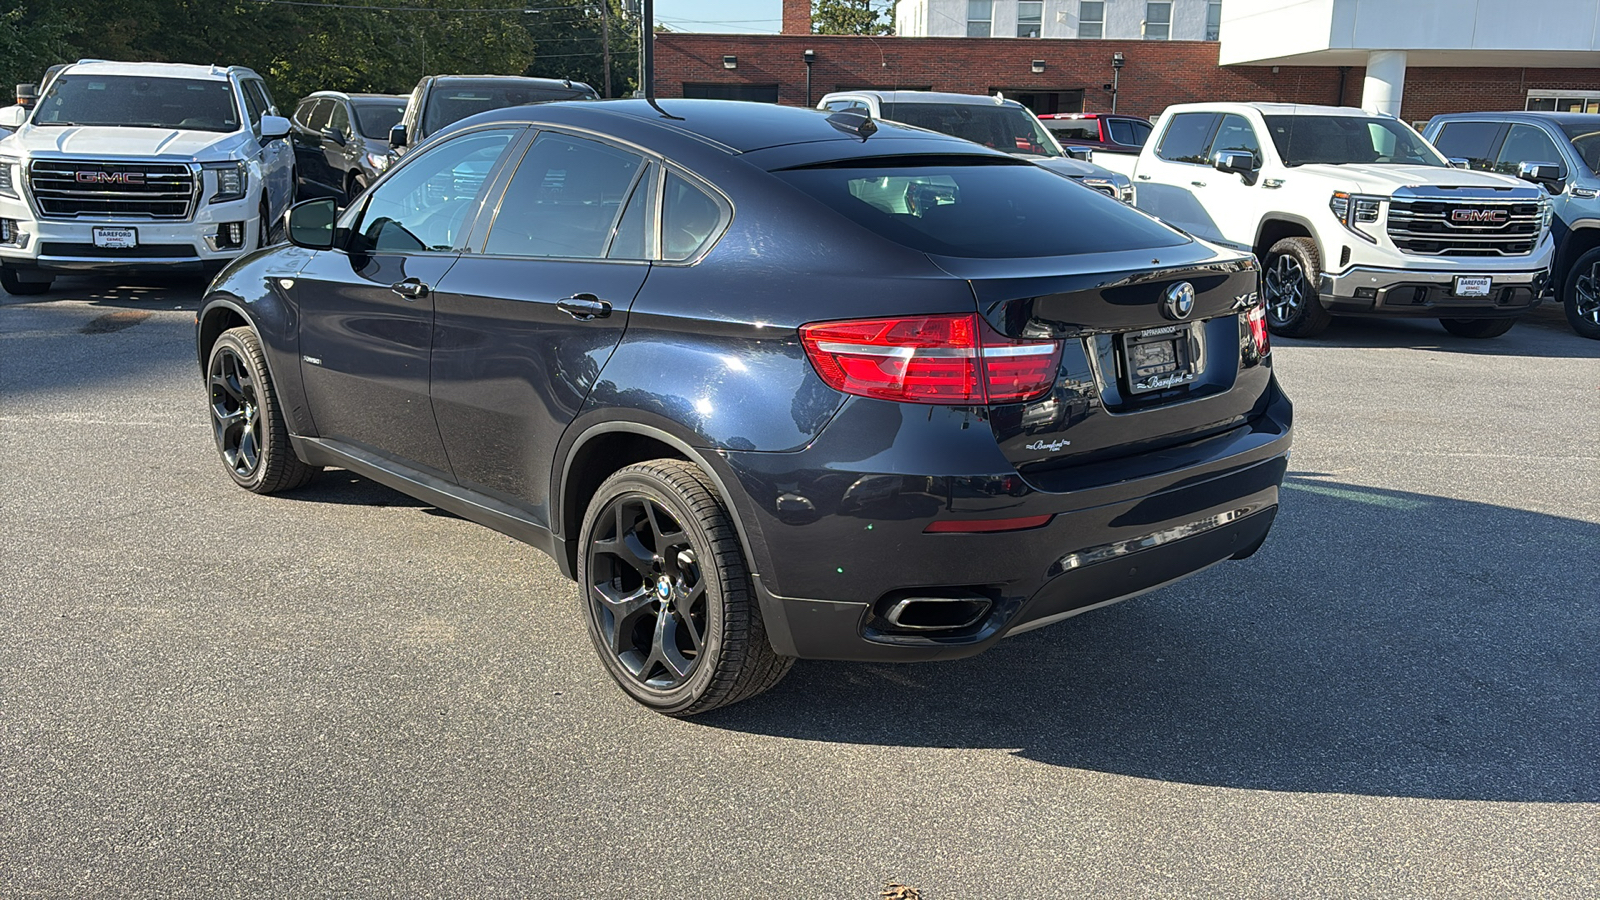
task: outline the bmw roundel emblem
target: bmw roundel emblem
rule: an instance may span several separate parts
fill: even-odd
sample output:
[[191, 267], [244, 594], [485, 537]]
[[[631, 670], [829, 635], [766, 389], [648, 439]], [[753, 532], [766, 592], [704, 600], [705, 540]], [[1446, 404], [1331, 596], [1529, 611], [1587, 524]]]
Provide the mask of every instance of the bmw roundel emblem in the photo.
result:
[[1194, 308], [1196, 295], [1193, 286], [1187, 282], [1181, 282], [1169, 287], [1166, 292], [1163, 312], [1168, 318], [1181, 321], [1187, 319], [1192, 313]]

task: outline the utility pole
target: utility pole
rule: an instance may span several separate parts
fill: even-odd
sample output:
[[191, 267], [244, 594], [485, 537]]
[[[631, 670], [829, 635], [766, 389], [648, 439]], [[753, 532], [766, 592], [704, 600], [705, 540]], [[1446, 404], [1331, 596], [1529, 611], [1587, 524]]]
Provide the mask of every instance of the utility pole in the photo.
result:
[[603, 59], [603, 98], [610, 99], [612, 95], [611, 53], [609, 31], [609, 12], [610, 0], [600, 0]]
[[655, 99], [654, 59], [653, 52], [654, 18], [653, 12], [654, 0], [642, 0], [640, 25], [641, 31], [641, 62], [640, 87], [645, 99]]

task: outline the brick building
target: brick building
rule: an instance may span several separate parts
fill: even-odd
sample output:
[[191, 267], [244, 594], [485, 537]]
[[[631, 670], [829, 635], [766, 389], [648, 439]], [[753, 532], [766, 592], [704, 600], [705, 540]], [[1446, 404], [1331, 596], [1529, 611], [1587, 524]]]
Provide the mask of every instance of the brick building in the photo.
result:
[[[1118, 112], [1153, 117], [1168, 105], [1181, 102], [1259, 100], [1361, 106], [1365, 71], [1360, 65], [1219, 65], [1216, 41], [1185, 41], [833, 36], [811, 35], [808, 0], [786, 0], [782, 35], [661, 33], [655, 41], [657, 92], [660, 97], [708, 97], [807, 105], [808, 69], [811, 104], [829, 91], [854, 88], [911, 89], [987, 94], [999, 90], [1041, 112], [1108, 111], [1112, 106], [1113, 54], [1121, 54], [1123, 65], [1116, 76]], [[1419, 122], [1439, 113], [1491, 109], [1523, 109], [1540, 97], [1600, 98], [1600, 68], [1476, 68], [1412, 66], [1407, 73], [1401, 118]]]

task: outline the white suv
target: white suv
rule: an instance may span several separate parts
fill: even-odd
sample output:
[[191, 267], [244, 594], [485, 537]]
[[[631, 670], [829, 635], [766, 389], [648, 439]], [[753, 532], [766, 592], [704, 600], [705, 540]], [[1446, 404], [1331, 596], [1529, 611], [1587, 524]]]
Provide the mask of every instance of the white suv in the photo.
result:
[[261, 77], [249, 69], [156, 63], [80, 62], [67, 66], [53, 79], [33, 110], [0, 110], [0, 124], [18, 128], [0, 142], [0, 285], [13, 295], [45, 292], [58, 272], [206, 271], [217, 269], [246, 250], [260, 245], [294, 199], [293, 149], [286, 140], [291, 123], [278, 115]]

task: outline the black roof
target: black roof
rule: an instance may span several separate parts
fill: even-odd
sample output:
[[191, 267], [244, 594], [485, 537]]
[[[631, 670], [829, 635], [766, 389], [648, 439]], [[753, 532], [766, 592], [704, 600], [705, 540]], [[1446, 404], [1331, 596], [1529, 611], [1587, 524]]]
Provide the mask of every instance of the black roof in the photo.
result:
[[460, 124], [496, 121], [544, 121], [582, 125], [601, 131], [618, 131], [617, 137], [631, 139], [625, 132], [665, 131], [692, 137], [730, 153], [743, 154], [778, 147], [806, 144], [833, 144], [834, 158], [882, 154], [884, 144], [907, 142], [904, 152], [1007, 156], [964, 140], [885, 120], [874, 121], [877, 130], [864, 140], [828, 121], [835, 114], [824, 111], [764, 103], [719, 100], [663, 99], [655, 101], [619, 100], [575, 104], [555, 103], [490, 111], [469, 118]]

